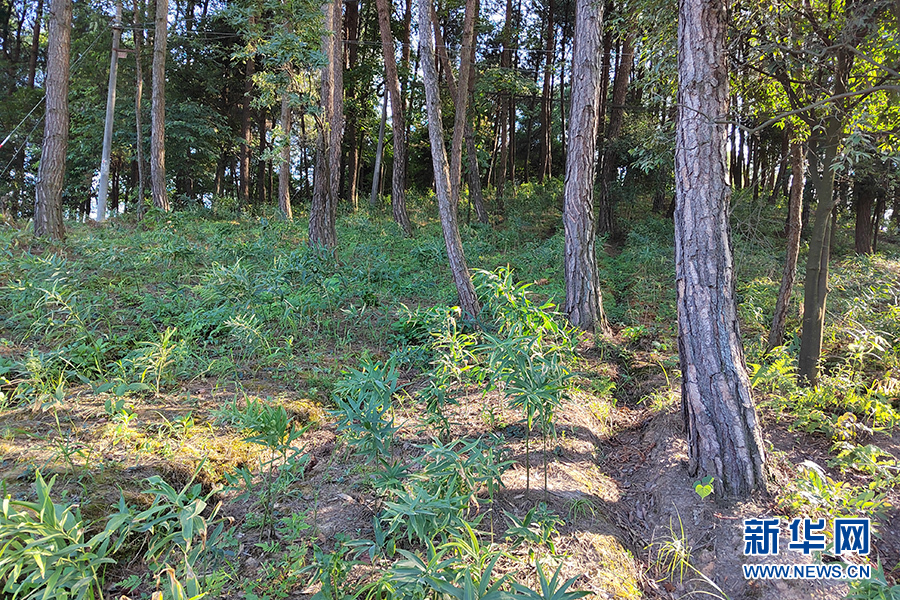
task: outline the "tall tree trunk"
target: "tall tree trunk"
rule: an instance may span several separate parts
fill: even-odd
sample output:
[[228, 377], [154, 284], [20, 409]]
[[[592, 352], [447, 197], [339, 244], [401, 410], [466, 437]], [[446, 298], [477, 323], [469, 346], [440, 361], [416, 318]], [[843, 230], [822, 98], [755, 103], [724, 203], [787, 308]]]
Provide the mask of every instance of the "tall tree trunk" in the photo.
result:
[[[475, 67], [471, 52], [468, 66], [468, 82], [464, 82], [462, 77], [458, 86], [456, 82], [436, 11], [432, 10], [431, 15], [437, 49], [437, 57], [446, 75], [446, 79], [455, 111], [454, 139], [457, 139], [459, 112], [460, 108], [458, 100], [462, 85], [466, 85], [467, 100], [474, 98], [474, 87]], [[474, 203], [479, 221], [488, 224], [488, 216], [484, 205], [474, 137], [474, 129], [470, 118], [464, 118], [463, 137], [466, 144], [466, 150], [468, 158], [468, 166], [470, 201], [470, 205]], [[454, 194], [454, 202], [458, 205], [461, 174], [457, 179]], [[473, 13], [477, 19], [479, 5], [476, 0]], [[465, 64], [465, 56], [462, 52], [460, 70]], [[451, 159], [451, 183], [453, 183], [453, 163]], [[472, 49], [475, 42], [473, 20]], [[455, 157], [454, 150], [451, 148], [451, 155]], [[459, 168], [461, 172], [461, 155]], [[464, 36], [466, 31], [464, 22]]]
[[[477, 16], [478, 5], [477, 0], [466, 0], [460, 55], [459, 81], [455, 95], [455, 113], [454, 126], [451, 145], [450, 167], [451, 202], [456, 212], [458, 206], [460, 194], [463, 143], [467, 126], [467, 118], [469, 79], [472, 73], [472, 63], [474, 59], [474, 27]], [[447, 71], [448, 80], [453, 79], [452, 70]]]
[[[475, 66], [475, 61], [471, 59], [468, 83], [468, 90], [470, 109], [470, 118], [466, 120], [466, 127], [465, 134], [468, 158], [469, 192], [470, 203], [474, 204], [478, 221], [484, 224], [489, 224], [488, 214], [485, 207], [474, 132], [475, 110], [474, 95], [476, 71]], [[480, 2], [477, 7], [476, 12], [480, 9]]]
[[541, 128], [540, 149], [540, 163], [538, 171], [538, 178], [540, 182], [551, 175], [551, 151], [552, 129], [551, 115], [552, 95], [552, 71], [554, 59], [555, 43], [554, 0], [549, 0], [546, 27], [546, 34], [545, 55], [541, 103], [540, 124]]
[[[895, 186], [893, 199], [891, 207], [891, 220], [894, 224], [897, 229], [900, 229], [900, 186]], [[897, 8], [900, 10], [900, 7]]]
[[265, 159], [267, 148], [268, 117], [266, 107], [261, 107], [258, 112], [258, 133], [259, 137], [258, 148], [256, 191], [254, 201], [256, 207], [262, 207], [266, 201], [266, 170], [267, 164]]
[[633, 33], [627, 33], [622, 43], [621, 49], [613, 87], [612, 101], [608, 111], [610, 119], [605, 138], [604, 148], [601, 159], [600, 192], [597, 205], [598, 213], [598, 233], [614, 235], [616, 230], [616, 224], [610, 189], [615, 180], [618, 166], [617, 152], [614, 146], [620, 136], [624, 121], [625, 105], [629, 80], [631, 75], [634, 52], [633, 44], [635, 37]]
[[[408, 90], [410, 77], [414, 77], [410, 71], [412, 15], [412, 0], [405, 0], [402, 35], [401, 40], [401, 61], [400, 65], [402, 74], [401, 85], [402, 111], [407, 114], [412, 112], [412, 100]], [[410, 123], [406, 120], [403, 140], [409, 140], [410, 136]], [[408, 149], [404, 153], [405, 164], [404, 167], [404, 173], [408, 172]], [[416, 68], [411, 72], [414, 73], [418, 71], [418, 64], [419, 60], [417, 55], [416, 62]]]
[[[791, 130], [790, 126], [785, 126], [782, 132], [782, 140], [780, 157], [778, 162], [777, 173], [770, 190], [770, 202], [782, 189], [786, 193], [788, 165], [792, 161], [791, 156], [790, 138]], [[785, 230], [787, 232], [787, 225]]]
[[34, 89], [37, 60], [39, 51], [41, 25], [43, 13], [43, 8], [44, 0], [38, 0], [36, 8], [35, 20], [33, 26], [31, 50], [29, 56], [29, 62], [27, 83], [28, 89]]
[[[502, 91], [498, 94], [497, 105], [498, 139], [499, 149], [497, 153], [498, 161], [496, 165], [494, 184], [498, 201], [498, 208], [502, 211], [503, 191], [507, 177], [508, 150], [509, 100], [509, 92]], [[506, 0], [504, 29], [501, 34], [502, 40], [502, 46], [500, 60], [500, 70], [511, 69], [512, 65], [512, 47], [513, 9], [512, 0]]]
[[[787, 240], [786, 247], [787, 253], [779, 292], [772, 324], [769, 335], [768, 346], [769, 351], [784, 343], [786, 321], [789, 304], [796, 276], [796, 270], [800, 244], [802, 195], [805, 185], [805, 169], [802, 142], [792, 142], [790, 148], [792, 172], [791, 188], [787, 226]], [[786, 127], [785, 136], [790, 135]]]
[[343, 0], [335, 0], [332, 5], [333, 15], [333, 30], [336, 34], [332, 37], [333, 49], [333, 58], [331, 62], [333, 87], [332, 94], [332, 127], [331, 143], [329, 150], [332, 204], [330, 208], [330, 219], [334, 224], [342, 176], [342, 150], [345, 125], [344, 112], [344, 86], [343, 82], [344, 56], [343, 16], [342, 12]]
[[293, 219], [290, 197], [291, 179], [291, 140], [292, 118], [292, 108], [290, 102], [289, 90], [285, 90], [282, 97], [281, 116], [280, 120], [284, 138], [281, 149], [281, 163], [279, 167], [278, 197], [279, 210], [286, 220], [292, 221]]
[[[566, 61], [562, 60], [560, 67], [560, 76], [558, 85], [560, 98], [559, 104], [560, 120], [561, 143], [563, 154], [563, 161], [567, 162], [567, 151], [568, 147], [566, 118], [565, 83], [565, 77]], [[563, 35], [561, 42], [561, 56], [566, 57], [566, 40]], [[598, 128], [601, 126], [598, 122]]]
[[168, 0], [156, 0], [154, 44], [152, 67], [151, 147], [150, 165], [151, 169], [151, 190], [154, 206], [166, 212], [170, 209], [166, 186], [165, 159], [165, 71], [167, 36], [168, 8]]
[[46, 92], [46, 112], [41, 157], [36, 186], [34, 229], [35, 236], [61, 240], [66, 236], [62, 218], [62, 195], [66, 165], [66, 157], [69, 128], [69, 111], [68, 104], [70, 37], [72, 20], [72, 9], [71, 0], [51, 0], [48, 39], [48, 59], [45, 88]]
[[97, 221], [101, 222], [106, 219], [107, 207], [107, 200], [111, 162], [112, 142], [115, 112], [117, 75], [118, 67], [118, 58], [122, 27], [122, 0], [116, 0], [116, 14], [113, 26], [112, 46], [109, 75], [108, 90], [101, 163], [98, 187], [97, 208]]
[[343, 89], [342, 80], [343, 58], [341, 0], [335, 0], [323, 6], [325, 34], [321, 40], [327, 62], [322, 70], [320, 99], [323, 113], [317, 124], [317, 147], [314, 186], [309, 226], [309, 243], [314, 246], [332, 247], [336, 245], [336, 208], [340, 185], [341, 144], [343, 128]]
[[[359, 130], [356, 99], [359, 92], [359, 84], [353, 79], [353, 85], [347, 89], [347, 93], [349, 111], [346, 118], [347, 151], [348, 163], [346, 171], [348, 179], [346, 187], [346, 198], [350, 203], [354, 211], [358, 210], [359, 139]], [[349, 70], [353, 70], [357, 67], [360, 33], [359, 35], [360, 24], [358, 0], [352, 0], [346, 3], [347, 59], [347, 66]]]
[[146, 179], [146, 168], [143, 143], [144, 139], [142, 121], [142, 97], [144, 80], [142, 66], [143, 29], [141, 25], [144, 18], [144, 7], [143, 0], [134, 0], [134, 20], [135, 76], [136, 78], [135, 101], [136, 144], [135, 148], [137, 165], [136, 215], [138, 219], [142, 219], [144, 215], [144, 203], [145, 193], [144, 186]]
[[[244, 93], [242, 99], [241, 122], [241, 141], [239, 147], [239, 202], [246, 207], [250, 205], [250, 173], [252, 133], [251, 129], [252, 111], [251, 103], [253, 86], [252, 79], [255, 72], [255, 62], [253, 57], [248, 57], [245, 67], [244, 84]], [[250, 25], [254, 25], [255, 17], [250, 16]]]
[[449, 263], [458, 295], [460, 306], [467, 315], [474, 317], [481, 312], [465, 259], [458, 227], [456, 208], [451, 201], [450, 175], [444, 142], [437, 71], [435, 61], [432, 30], [429, 25], [430, 0], [418, 0], [419, 13], [420, 53], [426, 97], [426, 106], [434, 172], [436, 196]]
[[[392, 209], [394, 220], [401, 228], [406, 236], [412, 235], [412, 229], [406, 209], [405, 198], [407, 158], [407, 131], [404, 112], [403, 91], [400, 86], [399, 74], [397, 69], [393, 38], [390, 26], [390, 3], [386, 0], [376, 0], [376, 6], [385, 67], [386, 100], [390, 97], [394, 154], [392, 176]], [[409, 50], [407, 46], [401, 51], [408, 65]]]
[[765, 488], [765, 455], [743, 353], [734, 294], [735, 276], [728, 221], [730, 188], [726, 185], [726, 127], [722, 123], [728, 113], [728, 75], [725, 46], [726, 34], [726, 8], [724, 0], [681, 0], [678, 24], [678, 122], [676, 128], [676, 176], [675, 249], [679, 351], [682, 375], [682, 403], [689, 448], [689, 474], [714, 477], [714, 488], [720, 497], [747, 497], [752, 491]]
[[593, 191], [595, 176], [595, 155], [599, 120], [598, 116], [600, 99], [600, 47], [603, 15], [601, 4], [592, 0], [576, 0], [575, 32], [574, 37], [577, 41], [573, 58], [572, 85], [564, 199], [565, 271], [566, 293], [565, 312], [573, 326], [587, 331], [602, 330], [606, 328], [596, 263], [593, 200]]
[[213, 183], [214, 195], [216, 199], [223, 196], [226, 173], [226, 169], [228, 161], [228, 157], [224, 151], [222, 151], [217, 162], [217, 165]]
[[[834, 198], [834, 172], [832, 168], [836, 157], [842, 125], [838, 117], [828, 117], [822, 132], [815, 132], [810, 136], [807, 152], [809, 160], [808, 174], [816, 192], [817, 204], [813, 219], [813, 230], [810, 236], [804, 290], [804, 304], [800, 353], [798, 359], [798, 376], [807, 383], [813, 385], [818, 377], [818, 363], [821, 352], [827, 294], [827, 277], [830, 252], [830, 231]], [[822, 156], [817, 155], [822, 150]]]
[[[601, 63], [601, 82], [599, 120], [598, 130], [599, 134], [599, 139], [602, 140], [606, 133], [606, 121], [608, 109], [609, 83], [612, 59], [613, 44], [613, 33], [607, 27], [602, 36], [603, 52]], [[611, 14], [612, 8], [612, 0], [606, 2], [604, 10], [606, 14]]]
[[854, 182], [855, 228], [855, 252], [861, 255], [873, 253], [873, 224], [872, 215], [876, 192], [876, 179], [870, 175], [858, 177]]
[[112, 171], [111, 176], [112, 181], [111, 198], [112, 211], [114, 215], [118, 215], [120, 211], [120, 193], [121, 171], [122, 167], [120, 159], [116, 159], [111, 166]]
[[382, 111], [379, 129], [378, 139], [373, 170], [372, 184], [369, 203], [372, 208], [376, 207], [378, 203], [378, 195], [380, 188], [380, 180], [382, 169], [383, 151], [387, 117], [388, 96], [385, 94], [382, 105]]
[[[468, 164], [469, 197], [471, 205], [474, 205], [478, 221], [483, 224], [489, 224], [489, 217], [484, 202], [484, 196], [481, 181], [475, 137], [471, 119], [467, 119], [465, 135], [466, 141]], [[470, 105], [474, 106], [474, 63], [473, 61], [469, 87], [469, 93]]]
[[873, 214], [870, 228], [872, 232], [872, 253], [877, 252], [878, 235], [880, 231], [886, 209], [887, 195], [887, 190], [881, 189], [877, 192], [875, 208]]

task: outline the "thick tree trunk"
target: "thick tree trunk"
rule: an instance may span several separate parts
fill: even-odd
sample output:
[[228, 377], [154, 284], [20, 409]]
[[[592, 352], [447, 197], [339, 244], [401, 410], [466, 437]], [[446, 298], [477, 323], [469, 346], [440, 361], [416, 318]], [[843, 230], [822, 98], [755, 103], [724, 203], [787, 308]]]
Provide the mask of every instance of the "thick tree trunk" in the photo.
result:
[[[394, 155], [392, 177], [392, 209], [394, 220], [401, 228], [406, 236], [412, 235], [412, 229], [406, 209], [405, 200], [407, 156], [406, 127], [404, 108], [403, 91], [400, 86], [399, 74], [397, 68], [393, 39], [390, 26], [390, 3], [386, 0], [376, 0], [376, 5], [385, 66], [386, 90], [390, 97]], [[404, 60], [408, 63], [409, 51], [405, 46], [403, 50]]]
[[597, 204], [598, 220], [597, 218], [598, 233], [614, 235], [616, 230], [616, 225], [610, 190], [612, 184], [615, 180], [618, 166], [617, 153], [613, 146], [620, 136], [624, 122], [625, 104], [629, 80], [631, 75], [634, 52], [633, 46], [635, 35], [629, 32], [622, 43], [613, 88], [612, 102], [609, 108], [609, 125], [606, 132], [603, 153], [601, 159], [600, 192]]
[[877, 184], [874, 178], [870, 175], [860, 177], [854, 181], [855, 231], [855, 252], [861, 255], [873, 253], [873, 223], [872, 214], [875, 201]]
[[444, 143], [439, 91], [432, 36], [429, 20], [430, 8], [430, 0], [418, 0], [419, 14], [420, 52], [426, 96], [426, 108], [434, 171], [436, 196], [449, 263], [458, 294], [460, 306], [467, 315], [474, 317], [481, 311], [466, 263], [458, 228], [456, 208], [451, 201], [450, 174]]
[[679, 351], [682, 375], [682, 400], [689, 447], [689, 474], [714, 477], [714, 488], [720, 497], [747, 497], [752, 491], [765, 488], [764, 446], [750, 392], [750, 384], [743, 353], [734, 294], [735, 276], [728, 222], [730, 188], [726, 185], [726, 127], [722, 124], [728, 113], [728, 76], [725, 47], [726, 31], [726, 9], [724, 0], [681, 0], [678, 24], [678, 123], [676, 129], [676, 176], [675, 249]]
[[289, 94], [287, 90], [283, 93], [280, 119], [284, 137], [281, 150], [281, 163], [279, 167], [279, 179], [278, 188], [279, 210], [286, 220], [292, 221], [293, 219], [290, 197], [291, 179], [291, 140], [292, 118], [292, 108], [290, 104]]
[[168, 10], [168, 0], [156, 0], [156, 10], [152, 72], [151, 143], [151, 155], [150, 159], [151, 175], [151, 190], [154, 206], [168, 213], [170, 208], [167, 195], [165, 165], [165, 71], [167, 36]]
[[566, 293], [565, 312], [573, 326], [589, 331], [605, 329], [595, 252], [593, 196], [597, 134], [599, 124], [601, 39], [602, 21], [602, 5], [592, 0], [576, 0], [575, 37], [577, 42], [573, 59], [572, 86], [564, 198], [565, 271]]
[[62, 218], [62, 194], [65, 174], [69, 127], [69, 113], [68, 102], [70, 39], [72, 19], [72, 9], [71, 0], [51, 0], [48, 38], [48, 62], [45, 82], [46, 98], [46, 112], [41, 157], [36, 186], [34, 225], [35, 236], [61, 240], [66, 236]]
[[768, 346], [769, 351], [784, 343], [786, 321], [789, 304], [796, 276], [796, 269], [800, 246], [801, 216], [802, 197], [805, 184], [805, 168], [802, 144], [798, 142], [792, 142], [790, 151], [792, 171], [791, 189], [787, 225], [786, 258], [779, 292], [772, 324], [769, 335]]
[[142, 66], [143, 29], [141, 25], [144, 18], [144, 8], [142, 0], [134, 0], [134, 28], [135, 68], [135, 110], [136, 138], [135, 153], [137, 165], [136, 208], [137, 219], [142, 219], [144, 214], [144, 205], [145, 191], [144, 186], [146, 179], [146, 168], [143, 143], [142, 106], [142, 97], [144, 80]]
[[322, 107], [322, 115], [317, 124], [317, 147], [313, 194], [309, 226], [309, 243], [314, 246], [332, 247], [336, 245], [336, 207], [340, 184], [341, 139], [343, 130], [342, 35], [341, 0], [336, 0], [323, 6], [325, 34], [322, 43], [327, 62], [322, 70], [320, 99]]

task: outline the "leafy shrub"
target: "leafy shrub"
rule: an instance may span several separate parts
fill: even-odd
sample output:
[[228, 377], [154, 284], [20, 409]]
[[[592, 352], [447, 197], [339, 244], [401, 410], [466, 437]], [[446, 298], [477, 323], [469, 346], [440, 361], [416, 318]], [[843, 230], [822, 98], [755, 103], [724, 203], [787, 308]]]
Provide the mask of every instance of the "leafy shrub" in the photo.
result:
[[392, 363], [383, 364], [364, 360], [360, 369], [347, 371], [345, 378], [336, 385], [334, 399], [337, 406], [335, 413], [338, 420], [337, 429], [343, 434], [350, 445], [356, 447], [358, 453], [370, 460], [386, 464], [390, 455], [390, 448], [393, 436], [400, 427], [395, 426], [392, 407], [392, 396], [400, 390], [396, 366]]
[[832, 518], [850, 515], [855, 515], [880, 518], [890, 506], [886, 501], [887, 493], [849, 485], [844, 482], [834, 480], [827, 476], [819, 466], [806, 460], [801, 466], [801, 476], [794, 482], [795, 490], [780, 499], [779, 505], [793, 514], [803, 514], [811, 517], [818, 516]]
[[6, 581], [0, 591], [27, 600], [52, 597], [64, 600], [91, 600], [102, 597], [103, 565], [116, 563], [110, 556], [117, 550], [123, 538], [123, 528], [128, 518], [124, 515], [113, 515], [103, 531], [85, 540], [85, 524], [77, 507], [54, 503], [49, 494], [55, 481], [55, 475], [48, 484], [38, 471], [36, 477], [37, 502], [18, 501], [4, 496], [0, 518], [0, 580]]

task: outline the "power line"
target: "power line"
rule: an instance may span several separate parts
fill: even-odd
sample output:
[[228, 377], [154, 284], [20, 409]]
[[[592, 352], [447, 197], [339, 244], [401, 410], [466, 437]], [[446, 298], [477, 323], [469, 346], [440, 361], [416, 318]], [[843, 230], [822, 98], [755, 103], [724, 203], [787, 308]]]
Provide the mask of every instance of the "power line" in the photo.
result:
[[12, 164], [15, 159], [18, 155], [23, 149], [27, 143], [30, 137], [34, 132], [43, 120], [44, 118], [43, 116], [39, 119], [38, 119], [31, 131], [26, 135], [22, 143], [16, 151], [12, 154], [12, 158], [10, 160], [0, 172], [7, 173], [9, 168]]
[[[14, 134], [25, 122], [31, 115], [46, 99], [46, 92], [41, 98], [25, 116], [10, 132], [2, 142], [0, 142], [0, 150], [9, 141]], [[105, 29], [101, 29], [101, 31], [75, 61], [70, 65], [70, 72], [74, 70], [94, 45], [105, 32]]]

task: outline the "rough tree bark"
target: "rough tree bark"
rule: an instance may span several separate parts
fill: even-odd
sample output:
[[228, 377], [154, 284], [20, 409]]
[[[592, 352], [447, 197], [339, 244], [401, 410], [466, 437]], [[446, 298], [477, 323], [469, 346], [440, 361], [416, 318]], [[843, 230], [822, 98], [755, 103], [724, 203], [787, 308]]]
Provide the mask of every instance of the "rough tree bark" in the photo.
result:
[[[385, 68], [385, 80], [391, 108], [394, 158], [392, 176], [392, 210], [394, 219], [407, 237], [412, 234], [412, 227], [406, 210], [405, 197], [407, 157], [406, 128], [403, 99], [390, 24], [390, 12], [391, 4], [386, 0], [376, 0], [376, 4]], [[404, 54], [408, 62], [408, 50], [404, 49]]]
[[426, 108], [433, 163], [436, 193], [443, 234], [450, 267], [459, 298], [460, 306], [467, 315], [474, 316], [480, 312], [480, 308], [467, 266], [459, 233], [456, 208], [451, 201], [450, 172], [444, 142], [439, 90], [432, 35], [429, 20], [431, 7], [430, 0], [418, 0], [419, 13], [420, 53], [426, 97]]
[[326, 66], [322, 69], [320, 98], [322, 109], [321, 119], [317, 119], [317, 145], [313, 193], [309, 225], [309, 243], [314, 246], [332, 247], [336, 245], [336, 208], [340, 185], [341, 142], [343, 129], [342, 36], [342, 0], [336, 0], [323, 6], [325, 34], [321, 40], [326, 59]]
[[[790, 153], [792, 172], [787, 230], [786, 256], [782, 279], [768, 341], [768, 350], [770, 351], [784, 342], [786, 320], [791, 296], [796, 277], [796, 270], [800, 244], [802, 196], [805, 185], [805, 167], [802, 142], [793, 141], [790, 145]], [[785, 132], [786, 138], [790, 134]]]
[[728, 76], [725, 47], [726, 31], [726, 8], [724, 0], [680, 0], [678, 26], [678, 122], [676, 128], [676, 176], [675, 249], [679, 351], [682, 374], [682, 405], [689, 446], [689, 474], [714, 477], [714, 487], [719, 497], [746, 497], [754, 490], [765, 488], [765, 455], [743, 354], [734, 293], [735, 277], [728, 220], [729, 188], [726, 181], [726, 117], [728, 113]]
[[600, 99], [600, 48], [602, 24], [602, 5], [592, 0], [577, 0], [575, 10], [575, 47], [571, 77], [571, 98], [564, 198], [565, 271], [566, 291], [565, 311], [572, 325], [587, 331], [606, 329], [596, 263], [593, 200], [593, 187], [596, 163], [595, 159]]
[[35, 236], [61, 240], [66, 236], [62, 218], [62, 199], [69, 128], [69, 113], [68, 102], [70, 39], [72, 19], [72, 9], [71, 0], [51, 0], [48, 39], [48, 61], [45, 86], [46, 96], [46, 114], [41, 157], [36, 186], [34, 225]]
[[154, 206], [166, 212], [170, 210], [166, 187], [165, 160], [165, 71], [167, 36], [168, 0], [156, 0], [154, 44], [152, 67], [152, 76], [151, 137], [151, 154], [150, 158], [151, 176], [151, 190]]

